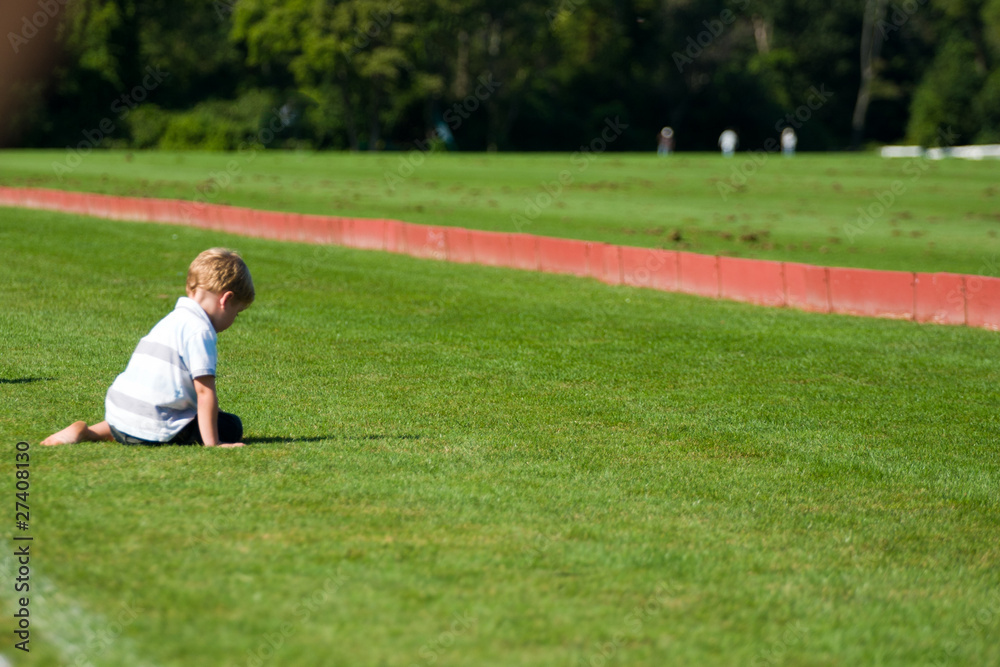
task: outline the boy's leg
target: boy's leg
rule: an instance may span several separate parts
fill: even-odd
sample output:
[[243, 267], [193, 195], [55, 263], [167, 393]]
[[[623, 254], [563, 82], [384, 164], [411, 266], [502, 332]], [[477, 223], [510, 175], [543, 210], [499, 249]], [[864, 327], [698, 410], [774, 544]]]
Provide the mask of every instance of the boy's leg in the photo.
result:
[[108, 423], [104, 420], [88, 428], [85, 421], [78, 421], [53, 434], [39, 444], [48, 446], [66, 444], [74, 444], [93, 441], [109, 441], [113, 440]]
[[[219, 411], [217, 419], [219, 441], [223, 443], [234, 443], [241, 442], [243, 433], [242, 423], [239, 417], [230, 413]], [[196, 418], [169, 442], [172, 444], [203, 444], [201, 435]]]
[[234, 414], [220, 411], [218, 418], [218, 426], [220, 442], [225, 443], [237, 443], [242, 442], [243, 436], [243, 428], [241, 419]]

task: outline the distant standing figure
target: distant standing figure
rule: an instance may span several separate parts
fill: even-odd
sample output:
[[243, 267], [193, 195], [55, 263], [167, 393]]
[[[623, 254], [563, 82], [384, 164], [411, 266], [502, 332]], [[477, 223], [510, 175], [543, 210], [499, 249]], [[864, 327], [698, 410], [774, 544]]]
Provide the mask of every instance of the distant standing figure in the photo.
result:
[[719, 136], [719, 146], [724, 157], [732, 157], [738, 145], [738, 135], [733, 129], [727, 129]]
[[658, 136], [658, 155], [663, 156], [669, 155], [673, 152], [674, 144], [674, 132], [671, 127], [663, 127]]
[[780, 141], [783, 154], [787, 157], [794, 156], [797, 143], [797, 136], [794, 130], [790, 127], [785, 127], [782, 132]]

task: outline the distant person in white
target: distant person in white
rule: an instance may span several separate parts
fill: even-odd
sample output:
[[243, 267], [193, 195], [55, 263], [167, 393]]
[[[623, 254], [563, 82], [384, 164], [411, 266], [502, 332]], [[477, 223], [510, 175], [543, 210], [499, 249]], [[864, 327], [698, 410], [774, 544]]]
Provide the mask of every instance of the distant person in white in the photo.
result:
[[658, 136], [658, 155], [663, 156], [669, 155], [673, 152], [674, 142], [674, 132], [671, 127], [667, 126], [662, 129]]
[[794, 156], [797, 143], [797, 136], [794, 130], [790, 127], [787, 127], [782, 130], [780, 141], [783, 154], [787, 157]]
[[720, 135], [718, 143], [724, 157], [732, 157], [738, 145], [738, 135], [733, 129], [727, 129]]

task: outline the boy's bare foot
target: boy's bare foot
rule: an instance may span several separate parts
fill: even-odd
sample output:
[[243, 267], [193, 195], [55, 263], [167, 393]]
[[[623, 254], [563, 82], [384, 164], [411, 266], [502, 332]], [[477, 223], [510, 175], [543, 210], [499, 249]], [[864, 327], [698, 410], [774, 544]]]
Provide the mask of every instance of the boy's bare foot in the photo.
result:
[[86, 421], [78, 421], [53, 434], [39, 444], [49, 446], [67, 444], [75, 444], [85, 440], [85, 436], [88, 432]]

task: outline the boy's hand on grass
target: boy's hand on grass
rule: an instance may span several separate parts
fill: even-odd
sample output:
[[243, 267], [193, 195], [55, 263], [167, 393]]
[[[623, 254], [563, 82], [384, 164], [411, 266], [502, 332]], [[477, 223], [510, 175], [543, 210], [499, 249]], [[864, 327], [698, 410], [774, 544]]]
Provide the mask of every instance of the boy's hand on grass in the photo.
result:
[[245, 447], [244, 443], [222, 443], [215, 445], [204, 445], [207, 447], [219, 447], [226, 448]]

